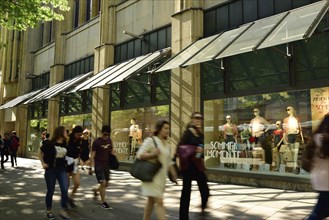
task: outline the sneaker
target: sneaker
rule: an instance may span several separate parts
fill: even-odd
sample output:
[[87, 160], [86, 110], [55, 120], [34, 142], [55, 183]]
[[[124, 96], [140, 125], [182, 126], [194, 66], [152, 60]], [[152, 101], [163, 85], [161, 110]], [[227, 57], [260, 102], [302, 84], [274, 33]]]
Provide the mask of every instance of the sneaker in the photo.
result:
[[107, 202], [103, 202], [105, 203], [102, 203], [101, 207], [104, 209], [110, 210], [113, 208], [109, 206]]
[[52, 212], [47, 212], [47, 214], [46, 214], [48, 219], [53, 220], [55, 220], [55, 217]]

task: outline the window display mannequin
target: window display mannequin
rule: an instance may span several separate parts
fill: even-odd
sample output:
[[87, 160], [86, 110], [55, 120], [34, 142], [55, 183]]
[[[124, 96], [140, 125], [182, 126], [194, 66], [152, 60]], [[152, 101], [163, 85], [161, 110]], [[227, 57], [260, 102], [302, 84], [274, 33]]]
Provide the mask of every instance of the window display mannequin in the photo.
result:
[[293, 160], [293, 168], [292, 172], [297, 173], [298, 173], [297, 169], [298, 153], [300, 144], [298, 141], [297, 137], [300, 136], [301, 138], [301, 142], [304, 143], [304, 140], [299, 120], [295, 115], [295, 111], [293, 107], [289, 105], [286, 109], [287, 113], [289, 116], [284, 119], [283, 122], [283, 128], [285, 132], [286, 140], [288, 144], [292, 154]]
[[269, 123], [266, 119], [261, 116], [260, 115], [260, 111], [258, 108], [254, 108], [253, 112], [255, 117], [250, 121], [251, 131], [252, 135], [255, 139], [255, 144], [262, 147], [263, 149], [262, 156], [265, 163], [270, 164], [272, 163], [272, 151], [271, 147], [265, 144], [266, 140], [265, 134], [270, 127], [269, 128]]
[[226, 118], [227, 123], [223, 125], [223, 133], [225, 141], [225, 143], [233, 142], [237, 143], [237, 135], [238, 133], [237, 126], [231, 122], [231, 116], [229, 115], [227, 115]]
[[282, 156], [280, 152], [280, 148], [284, 141], [284, 129], [283, 131], [281, 124], [282, 126], [281, 121], [277, 121], [276, 124], [276, 128], [273, 132], [273, 138], [274, 146], [276, 149], [276, 153], [275, 151], [276, 157], [276, 169], [275, 167], [274, 171], [278, 171], [281, 164], [283, 163]]
[[133, 117], [130, 121], [131, 125], [129, 129], [129, 137], [130, 151], [130, 155], [135, 155], [136, 151], [136, 145], [138, 145], [142, 143], [142, 132], [138, 125], [136, 123], [136, 119], [134, 118]]

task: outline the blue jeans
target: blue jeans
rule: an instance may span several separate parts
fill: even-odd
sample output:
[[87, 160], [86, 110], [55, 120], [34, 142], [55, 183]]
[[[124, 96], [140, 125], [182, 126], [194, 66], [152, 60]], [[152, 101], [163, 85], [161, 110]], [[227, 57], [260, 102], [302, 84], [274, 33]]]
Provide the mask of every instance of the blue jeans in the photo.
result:
[[47, 210], [51, 210], [52, 208], [52, 200], [55, 189], [56, 181], [57, 179], [60, 186], [61, 194], [61, 207], [66, 210], [67, 209], [68, 193], [68, 179], [66, 170], [63, 166], [59, 168], [51, 168], [46, 170], [45, 173], [45, 179], [47, 187], [47, 191], [45, 200], [46, 204]]
[[319, 191], [318, 201], [311, 214], [308, 219], [309, 220], [321, 220], [325, 218], [325, 217], [329, 217], [329, 208], [328, 210], [329, 204], [329, 191]]

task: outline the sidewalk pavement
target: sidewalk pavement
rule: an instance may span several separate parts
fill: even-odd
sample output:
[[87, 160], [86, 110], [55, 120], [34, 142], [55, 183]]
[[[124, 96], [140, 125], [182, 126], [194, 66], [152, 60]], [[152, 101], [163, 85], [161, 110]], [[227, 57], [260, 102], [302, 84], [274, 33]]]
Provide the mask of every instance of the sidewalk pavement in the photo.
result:
[[[221, 184], [209, 182], [211, 196], [209, 199], [209, 203], [206, 217], [200, 217], [200, 205], [201, 201], [196, 182], [193, 181], [190, 209], [190, 220], [205, 219], [209, 220], [218, 219], [250, 219], [254, 220], [261, 219], [281, 219], [297, 220], [304, 219], [311, 211], [316, 201], [317, 194], [313, 192], [297, 192], [293, 191], [267, 188], [258, 188], [247, 186], [225, 184]], [[38, 160], [22, 158], [18, 158], [18, 167], [12, 168], [10, 161], [5, 164], [5, 170], [0, 170], [0, 220], [30, 219], [32, 220], [46, 219], [44, 198], [46, 190], [45, 182], [43, 176], [44, 172]], [[107, 198], [109, 203], [113, 210], [103, 210], [100, 206], [100, 199], [94, 200], [92, 189], [98, 185], [95, 176], [89, 176], [86, 171], [82, 171], [81, 178], [81, 184], [76, 196], [76, 201], [78, 208], [74, 209], [70, 208], [69, 213], [73, 220], [101, 219], [122, 220], [138, 220], [143, 218], [143, 208], [146, 200], [140, 193], [140, 182], [132, 177], [128, 172], [118, 171], [113, 171], [111, 175], [110, 185], [107, 190]], [[182, 181], [179, 179], [179, 185], [174, 185], [168, 181], [165, 195], [164, 196], [164, 203], [167, 210], [168, 220], [178, 220], [180, 192], [182, 187]], [[59, 186], [57, 183], [53, 203], [53, 211], [59, 220], [60, 200], [60, 193]], [[157, 218], [153, 211], [152, 220]]]

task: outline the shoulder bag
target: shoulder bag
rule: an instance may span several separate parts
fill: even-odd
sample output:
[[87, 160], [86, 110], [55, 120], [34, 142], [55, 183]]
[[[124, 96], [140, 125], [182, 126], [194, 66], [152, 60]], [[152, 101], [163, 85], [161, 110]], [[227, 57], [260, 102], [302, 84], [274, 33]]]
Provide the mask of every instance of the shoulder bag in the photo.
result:
[[[130, 169], [130, 174], [134, 177], [144, 182], [152, 182], [153, 179], [156, 174], [160, 169], [162, 166], [158, 159], [155, 161], [145, 160], [135, 159], [135, 160]], [[151, 137], [153, 140], [155, 146], [157, 149], [157, 145], [153, 137]]]

